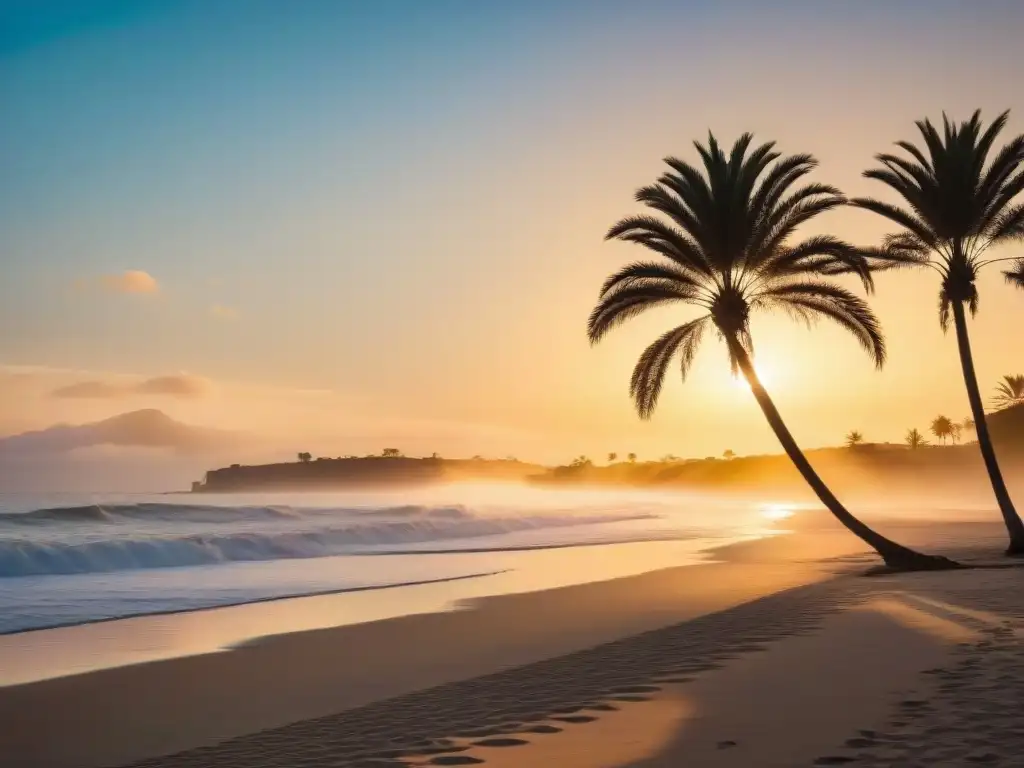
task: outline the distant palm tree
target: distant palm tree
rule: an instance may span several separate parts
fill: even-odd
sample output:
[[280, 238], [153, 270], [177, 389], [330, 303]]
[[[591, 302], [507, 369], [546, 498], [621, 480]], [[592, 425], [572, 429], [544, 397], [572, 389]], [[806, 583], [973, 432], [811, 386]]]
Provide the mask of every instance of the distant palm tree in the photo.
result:
[[845, 435], [846, 444], [848, 448], [854, 448], [863, 444], [864, 439], [861, 432], [854, 430]]
[[570, 466], [579, 468], [588, 467], [592, 466], [593, 463], [590, 458], [585, 455], [581, 455], [574, 459]]
[[[908, 156], [881, 154], [876, 157], [882, 167], [864, 172], [865, 177], [881, 181], [904, 200], [904, 207], [870, 198], [856, 198], [851, 203], [880, 215], [898, 225], [900, 232], [889, 237], [877, 255], [876, 268], [913, 265], [929, 267], [941, 277], [939, 301], [941, 327], [946, 330], [952, 313], [964, 379], [983, 459], [1010, 539], [1008, 554], [1024, 554], [1024, 525], [1009, 496], [989, 434], [971, 352], [965, 308], [974, 316], [978, 307], [977, 275], [982, 268], [1004, 259], [983, 258], [988, 248], [1024, 237], [1024, 204], [1017, 202], [1024, 189], [1024, 136], [1017, 136], [1001, 147], [990, 161], [988, 157], [1009, 116], [1005, 111], [985, 129], [977, 110], [970, 120], [957, 125], [944, 116], [942, 133], [927, 119], [915, 123], [924, 141], [924, 149], [904, 140], [896, 143]], [[1024, 259], [1015, 259], [1014, 267], [1003, 272], [1009, 282], [1024, 288]]]
[[382, 457], [395, 458], [401, 457], [402, 453], [399, 449], [393, 448], [384, 448], [381, 454]]
[[612, 328], [651, 308], [672, 304], [698, 307], [705, 313], [663, 334], [643, 352], [632, 374], [631, 392], [641, 419], [652, 416], [669, 365], [674, 358], [680, 359], [682, 376], [686, 376], [705, 330], [712, 326], [726, 343], [733, 370], [742, 372], [754, 396], [787, 454], [824, 505], [851, 531], [876, 550], [888, 565], [903, 568], [949, 567], [949, 560], [921, 555], [886, 538], [852, 515], [832, 494], [801, 451], [762, 384], [755, 369], [749, 319], [752, 310], [782, 310], [808, 321], [819, 318], [830, 319], [853, 334], [879, 367], [885, 359], [884, 341], [877, 319], [863, 300], [826, 279], [835, 274], [854, 273], [869, 286], [870, 276], [862, 253], [834, 237], [819, 235], [791, 245], [790, 237], [801, 224], [846, 202], [836, 189], [820, 184], [796, 185], [817, 164], [810, 155], [781, 156], [769, 142], [751, 150], [752, 135], [744, 134], [726, 154], [712, 134], [705, 145], [695, 144], [704, 166], [702, 170], [674, 157], [665, 159], [669, 169], [654, 185], [639, 189], [635, 198], [669, 220], [650, 215], [625, 218], [611, 228], [606, 237], [640, 244], [666, 260], [633, 262], [606, 279], [589, 319], [588, 334], [594, 344]]
[[975, 422], [972, 418], [968, 417], [961, 423], [964, 431], [970, 432], [975, 430]]
[[610, 464], [614, 463], [617, 459], [618, 455], [614, 452], [610, 452], [608, 455], [608, 463]]
[[922, 433], [917, 428], [911, 428], [906, 434], [905, 441], [909, 447], [913, 450], [917, 449], [928, 444]]
[[998, 409], [1002, 409], [1010, 406], [1017, 405], [1024, 402], [1024, 375], [1005, 375], [996, 388], [996, 395], [993, 399], [993, 406]]
[[303, 463], [309, 463], [312, 459], [312, 455], [308, 452], [302, 452], [297, 454], [298, 460]]
[[726, 449], [723, 453], [723, 458], [730, 460], [735, 458], [735, 452], [731, 449]]
[[957, 444], [960, 440], [962, 435], [963, 428], [961, 424], [957, 422], [951, 422], [951, 432], [950, 434], [953, 444]]
[[944, 445], [947, 439], [953, 434], [953, 422], [947, 417], [940, 415], [932, 421], [930, 429], [933, 435], [942, 440]]
[[635, 463], [637, 459], [637, 454], [632, 452], [630, 452], [627, 456], [627, 460], [631, 463]]

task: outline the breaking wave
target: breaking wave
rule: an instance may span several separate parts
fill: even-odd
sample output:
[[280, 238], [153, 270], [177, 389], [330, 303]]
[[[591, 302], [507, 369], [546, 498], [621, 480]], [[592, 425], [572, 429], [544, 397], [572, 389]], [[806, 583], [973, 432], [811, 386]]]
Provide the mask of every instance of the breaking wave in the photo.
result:
[[[647, 513], [586, 515], [551, 514], [509, 515], [483, 515], [461, 506], [411, 506], [370, 508], [225, 507], [152, 503], [123, 505], [93, 505], [36, 510], [19, 514], [0, 515], [0, 578], [48, 575], [65, 575], [190, 566], [405, 551], [402, 547], [432, 545], [453, 542], [539, 530], [574, 528], [655, 518]], [[54, 535], [38, 535], [52, 530]]]

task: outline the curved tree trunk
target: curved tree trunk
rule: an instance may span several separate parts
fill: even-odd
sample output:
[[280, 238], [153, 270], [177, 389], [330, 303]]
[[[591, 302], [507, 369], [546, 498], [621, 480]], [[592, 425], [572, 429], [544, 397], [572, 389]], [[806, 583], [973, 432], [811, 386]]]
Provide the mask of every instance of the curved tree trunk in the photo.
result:
[[802, 476], [829, 511], [849, 530], [876, 551], [888, 566], [903, 570], [933, 570], [957, 567], [957, 564], [947, 558], [922, 554], [894, 542], [870, 528], [847, 510], [832, 493], [810, 464], [786, 426], [774, 404], [758, 377], [747, 352], [737, 342], [730, 340], [729, 346], [759, 405], [786, 453]]
[[968, 333], [965, 310], [962, 302], [953, 301], [953, 311], [960, 358], [966, 388], [980, 448], [997, 502], [1009, 534], [1010, 542], [1007, 551], [1008, 555], [1024, 555], [1024, 524], [1015, 509], [1000, 470], [988, 430], [982, 401], [975, 372]]

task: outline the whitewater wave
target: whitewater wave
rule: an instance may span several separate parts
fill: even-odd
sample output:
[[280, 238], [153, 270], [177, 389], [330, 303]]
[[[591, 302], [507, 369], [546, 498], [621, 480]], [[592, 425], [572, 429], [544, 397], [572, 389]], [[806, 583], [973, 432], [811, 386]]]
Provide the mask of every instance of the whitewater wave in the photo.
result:
[[[650, 513], [590, 516], [539, 515], [525, 516], [476, 516], [463, 507], [412, 506], [363, 510], [321, 510], [301, 512], [287, 508], [257, 507], [248, 508], [182, 507], [171, 513], [169, 505], [129, 505], [102, 507], [94, 505], [5, 516], [3, 523], [17, 525], [50, 521], [108, 523], [139, 518], [165, 520], [168, 514], [189, 522], [233, 520], [301, 519], [306, 523], [313, 516], [341, 521], [313, 529], [206, 531], [178, 535], [145, 533], [136, 529], [125, 535], [95, 535], [84, 541], [0, 536], [0, 578], [48, 575], [64, 575], [232, 563], [402, 551], [400, 547], [548, 529], [574, 528], [655, 518]], [[107, 529], [107, 525], [96, 525], [94, 529]]]

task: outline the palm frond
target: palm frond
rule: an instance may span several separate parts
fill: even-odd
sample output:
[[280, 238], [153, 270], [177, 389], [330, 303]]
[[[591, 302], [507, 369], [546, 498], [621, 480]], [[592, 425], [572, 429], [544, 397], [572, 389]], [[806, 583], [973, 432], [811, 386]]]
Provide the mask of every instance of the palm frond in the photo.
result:
[[665, 256], [686, 269], [691, 269], [701, 274], [710, 275], [712, 271], [700, 247], [688, 235], [652, 216], [636, 216], [623, 219], [609, 229], [604, 239], [616, 239], [640, 244]]
[[674, 264], [665, 264], [657, 262], [637, 261], [624, 267], [606, 279], [600, 291], [600, 297], [605, 297], [614, 289], [639, 287], [645, 285], [666, 283], [678, 285], [685, 288], [689, 291], [696, 291], [700, 289], [699, 276]]
[[661, 283], [615, 289], [604, 295], [591, 313], [588, 322], [588, 336], [592, 344], [598, 342], [608, 331], [626, 321], [650, 309], [673, 302], [692, 302], [696, 297], [696, 293], [687, 287], [668, 283]]
[[805, 281], [765, 290], [755, 299], [758, 304], [783, 308], [804, 319], [825, 318], [831, 320], [852, 333], [861, 345], [871, 356], [876, 366], [880, 368], [884, 363], [886, 355], [884, 338], [879, 321], [866, 302], [845, 289], [823, 281]]
[[994, 242], [1017, 239], [1024, 239], [1024, 203], [1020, 203], [1006, 210], [995, 220], [989, 233], [989, 238]]
[[635, 367], [631, 378], [630, 391], [640, 417], [644, 419], [650, 418], [656, 406], [663, 384], [666, 371], [673, 357], [679, 352], [681, 359], [681, 369], [684, 380], [699, 346], [707, 316], [697, 319], [666, 332], [643, 351]]
[[894, 205], [871, 198], [858, 197], [850, 200], [849, 205], [871, 211], [897, 224], [910, 232], [922, 242], [930, 247], [936, 247], [938, 240], [927, 224], [913, 215]]
[[1019, 288], [1024, 289], [1024, 258], [1016, 260], [1012, 268], [1002, 272], [1007, 282]]

